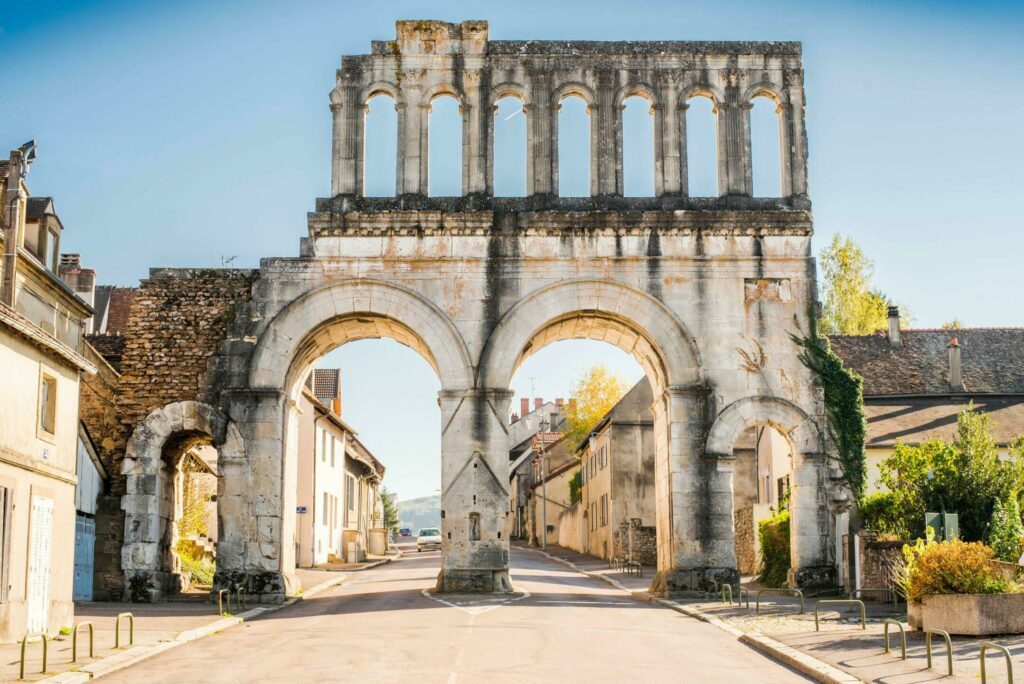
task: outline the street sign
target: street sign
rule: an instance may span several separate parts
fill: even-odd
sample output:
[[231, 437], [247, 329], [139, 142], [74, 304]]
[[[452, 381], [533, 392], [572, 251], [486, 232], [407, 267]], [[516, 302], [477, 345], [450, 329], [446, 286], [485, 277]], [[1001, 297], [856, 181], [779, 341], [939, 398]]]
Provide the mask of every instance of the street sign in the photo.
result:
[[296, 510], [297, 514], [303, 514], [307, 513], [307, 507], [305, 506], [297, 506]]

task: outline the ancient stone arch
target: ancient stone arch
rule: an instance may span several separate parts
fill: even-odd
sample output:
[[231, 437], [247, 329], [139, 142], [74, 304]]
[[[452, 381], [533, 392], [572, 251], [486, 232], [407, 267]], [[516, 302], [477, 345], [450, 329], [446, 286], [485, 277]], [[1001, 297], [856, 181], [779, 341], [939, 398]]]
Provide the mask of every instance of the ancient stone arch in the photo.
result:
[[[126, 478], [127, 493], [121, 500], [126, 515], [124, 547], [122, 551], [122, 562], [129, 596], [139, 599], [153, 598], [176, 590], [168, 561], [174, 516], [171, 471], [175, 465], [167, 461], [168, 455], [179, 455], [192, 445], [205, 442], [217, 448], [220, 477], [218, 483], [218, 499], [237, 510], [240, 497], [244, 497], [251, 478], [246, 470], [244, 444], [237, 427], [219, 410], [205, 403], [194, 401], [179, 401], [154, 410], [134, 430], [128, 442], [121, 469]], [[231, 569], [232, 561], [238, 558], [237, 554], [226, 553], [226, 571]], [[233, 520], [232, 524], [240, 524], [242, 520]]]
[[[201, 382], [201, 394], [236, 426], [240, 467], [224, 476], [224, 491], [233, 495], [219, 548], [218, 585], [241, 583], [252, 593], [280, 601], [294, 571], [295, 387], [316, 358], [342, 343], [368, 337], [391, 337], [420, 351], [441, 379], [442, 591], [505, 591], [510, 587], [507, 510], [509, 380], [522, 359], [549, 342], [574, 337], [600, 338], [634, 353], [653, 382], [654, 400], [658, 574], [653, 588], [671, 593], [736, 579], [729, 463], [733, 431], [753, 420], [782, 425], [802, 450], [793, 513], [799, 551], [793, 580], [816, 583], [834, 574], [827, 522], [833, 484], [818, 436], [824, 419], [814, 379], [800, 361], [788, 333], [809, 328], [816, 294], [806, 167], [800, 44], [741, 42], [576, 43], [535, 41], [489, 41], [485, 22], [401, 21], [394, 41], [374, 41], [368, 55], [344, 56], [330, 98], [333, 121], [332, 196], [317, 200], [297, 257], [263, 259], [245, 298], [234, 307], [226, 335]], [[747, 93], [752, 84], [773, 83], [783, 103], [783, 198], [751, 198]], [[463, 194], [459, 197], [427, 197], [426, 102], [457, 83], [463, 115]], [[641, 87], [655, 105], [655, 197], [622, 198], [619, 98]], [[367, 94], [387, 90], [398, 106], [397, 197], [362, 197], [363, 115]], [[559, 98], [567, 93], [586, 93], [592, 121], [592, 198], [557, 198], [557, 114]], [[527, 104], [527, 197], [492, 197], [493, 108], [495, 96], [514, 93]], [[688, 93], [713, 96], [719, 120], [720, 197], [692, 198], [686, 195], [685, 107]]]

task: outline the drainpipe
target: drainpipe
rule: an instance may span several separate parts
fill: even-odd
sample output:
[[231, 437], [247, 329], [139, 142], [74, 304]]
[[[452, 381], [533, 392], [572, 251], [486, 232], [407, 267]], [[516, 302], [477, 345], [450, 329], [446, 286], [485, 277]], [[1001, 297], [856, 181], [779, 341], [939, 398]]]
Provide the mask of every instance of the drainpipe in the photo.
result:
[[317, 434], [316, 429], [318, 421], [325, 417], [322, 415], [318, 415], [314, 418], [313, 425], [313, 458], [312, 479], [311, 532], [310, 548], [311, 550], [311, 567], [316, 567], [316, 509], [317, 499], [316, 492], [317, 450]]

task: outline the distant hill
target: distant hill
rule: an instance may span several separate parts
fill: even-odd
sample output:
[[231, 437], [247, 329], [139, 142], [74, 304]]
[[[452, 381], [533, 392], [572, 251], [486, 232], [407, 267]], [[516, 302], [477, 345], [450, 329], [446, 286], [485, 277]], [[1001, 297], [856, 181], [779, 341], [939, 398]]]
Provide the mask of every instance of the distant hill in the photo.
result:
[[397, 505], [400, 521], [399, 527], [407, 527], [412, 529], [414, 533], [425, 527], [440, 527], [440, 495], [434, 495], [398, 502]]

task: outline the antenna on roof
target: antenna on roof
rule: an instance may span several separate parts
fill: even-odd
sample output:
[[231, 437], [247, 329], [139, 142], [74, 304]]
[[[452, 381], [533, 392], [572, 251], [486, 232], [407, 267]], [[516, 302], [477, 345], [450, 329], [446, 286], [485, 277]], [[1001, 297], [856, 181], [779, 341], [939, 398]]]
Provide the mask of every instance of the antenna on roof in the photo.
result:
[[221, 258], [221, 266], [224, 267], [230, 266], [234, 262], [237, 257], [237, 255], [229, 257], [222, 255]]

